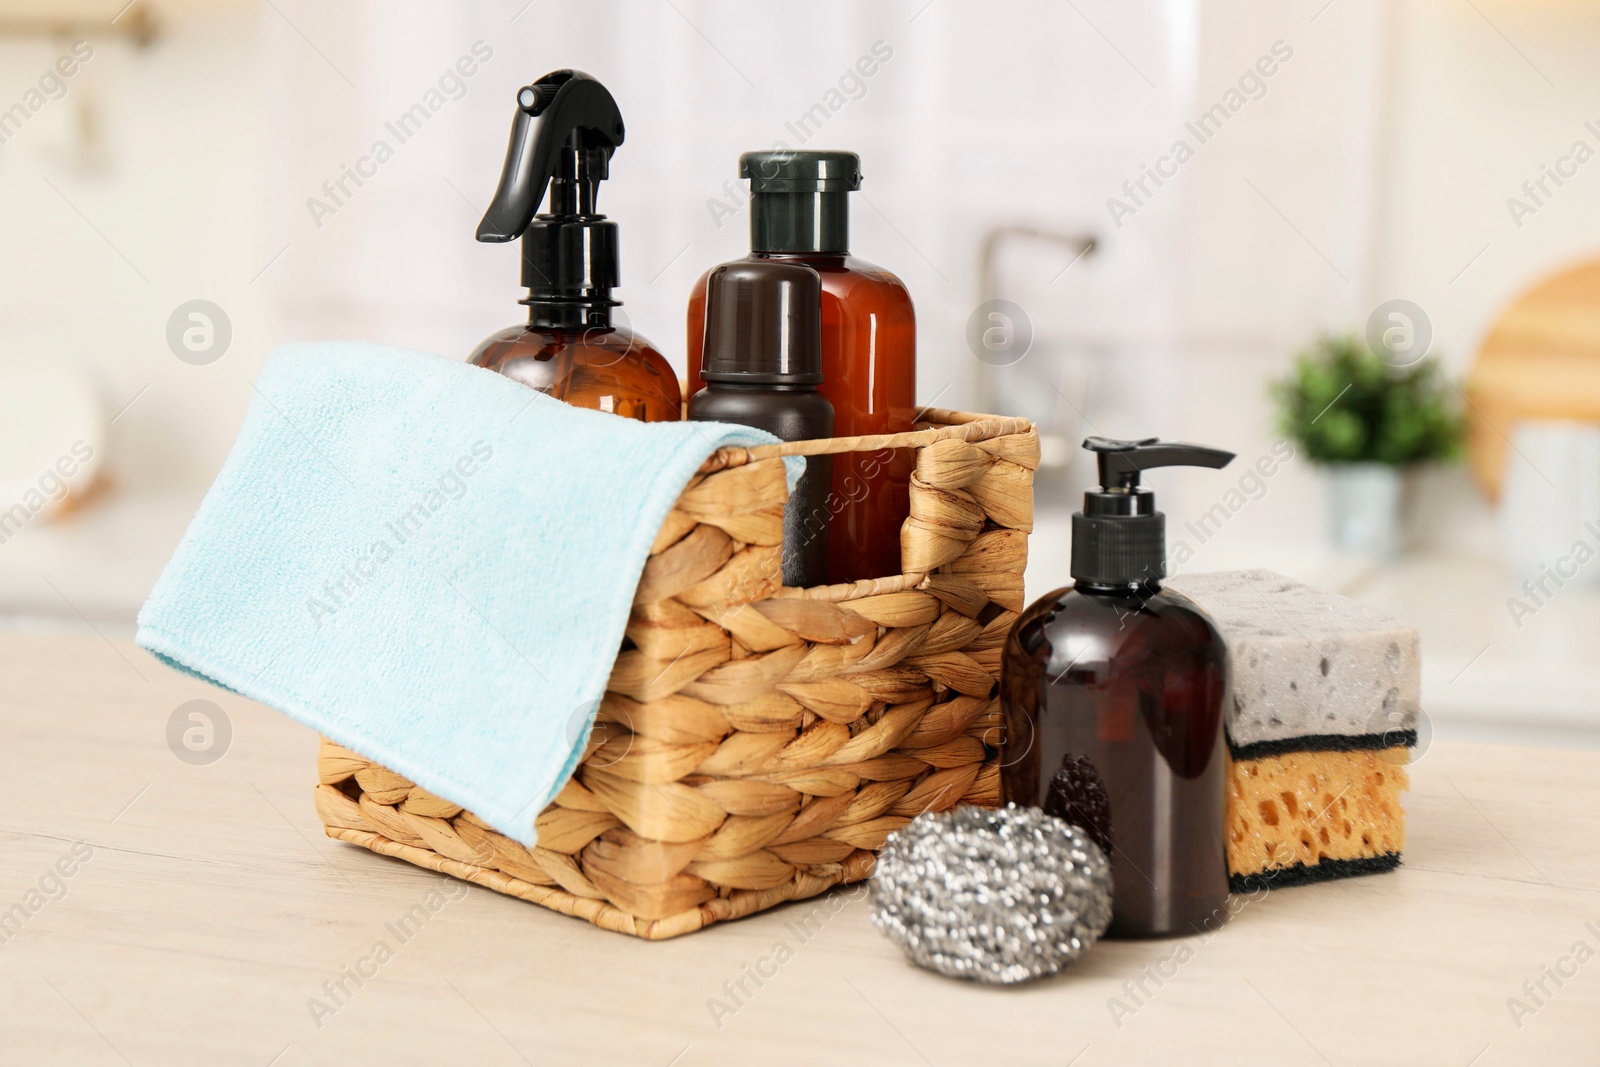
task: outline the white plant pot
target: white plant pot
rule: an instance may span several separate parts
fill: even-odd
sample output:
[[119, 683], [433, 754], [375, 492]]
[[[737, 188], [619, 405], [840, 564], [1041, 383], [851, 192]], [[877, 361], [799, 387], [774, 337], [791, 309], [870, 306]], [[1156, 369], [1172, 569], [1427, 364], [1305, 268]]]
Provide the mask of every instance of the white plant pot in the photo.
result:
[[1329, 511], [1334, 544], [1342, 551], [1375, 559], [1390, 559], [1398, 555], [1402, 549], [1401, 521], [1404, 469], [1381, 463], [1349, 463], [1330, 465], [1325, 468], [1329, 493]]
[[1522, 420], [1511, 431], [1511, 453], [1507, 458], [1500, 504], [1500, 522], [1508, 555], [1520, 576], [1545, 582], [1548, 593], [1553, 574], [1556, 588], [1575, 577], [1587, 584], [1600, 582], [1600, 565], [1588, 562], [1600, 546], [1600, 425], [1558, 420]]

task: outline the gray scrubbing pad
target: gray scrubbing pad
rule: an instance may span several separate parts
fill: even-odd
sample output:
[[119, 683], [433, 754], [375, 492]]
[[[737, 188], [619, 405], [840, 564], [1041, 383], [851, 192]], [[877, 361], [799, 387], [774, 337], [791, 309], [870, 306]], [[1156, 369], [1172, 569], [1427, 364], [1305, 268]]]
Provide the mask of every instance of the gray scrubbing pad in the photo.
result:
[[1420, 706], [1420, 638], [1417, 630], [1381, 611], [1261, 569], [1252, 570], [1182, 575], [1167, 580], [1166, 586], [1191, 598], [1213, 618], [1229, 649], [1232, 694], [1227, 713], [1228, 735], [1236, 755], [1291, 748], [1313, 736], [1322, 740], [1313, 747], [1327, 748], [1347, 737], [1351, 747], [1374, 747], [1374, 738], [1390, 738], [1394, 744], [1414, 743]]

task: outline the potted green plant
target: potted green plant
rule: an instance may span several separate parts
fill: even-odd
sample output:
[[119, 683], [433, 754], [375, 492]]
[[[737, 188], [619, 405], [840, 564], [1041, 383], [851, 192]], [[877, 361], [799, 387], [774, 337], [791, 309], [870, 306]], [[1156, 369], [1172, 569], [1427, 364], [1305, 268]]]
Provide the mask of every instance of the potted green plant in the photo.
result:
[[1436, 359], [1427, 358], [1399, 367], [1378, 357], [1355, 335], [1325, 335], [1296, 357], [1291, 373], [1271, 386], [1279, 411], [1279, 427], [1306, 456], [1327, 470], [1334, 541], [1341, 549], [1384, 559], [1400, 551], [1400, 513], [1404, 474], [1419, 464], [1453, 459], [1460, 454], [1465, 428], [1456, 395]]

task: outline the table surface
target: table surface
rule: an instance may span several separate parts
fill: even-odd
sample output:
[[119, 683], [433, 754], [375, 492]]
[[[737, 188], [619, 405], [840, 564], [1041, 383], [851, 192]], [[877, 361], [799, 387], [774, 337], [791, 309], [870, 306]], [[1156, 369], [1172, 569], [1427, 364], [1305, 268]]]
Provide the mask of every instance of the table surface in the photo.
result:
[[[0, 1043], [0, 1062], [24, 1064], [416, 1064], [620, 1063], [684, 1067], [710, 1063], [903, 1064], [1441, 1064], [1600, 1064], [1600, 902], [1600, 753], [1433, 742], [1414, 765], [1405, 867], [1386, 875], [1279, 891], [1247, 904], [1210, 940], [1102, 943], [1068, 973], [1021, 989], [989, 989], [916, 970], [871, 926], [860, 886], [664, 943], [643, 943], [323, 837], [311, 805], [317, 737], [277, 713], [169, 670], [126, 642], [0, 632], [0, 923]], [[232, 737], [214, 734], [211, 764], [185, 763], [168, 745], [169, 723], [188, 700], [220, 706]], [[397, 925], [420, 904], [427, 921]]]

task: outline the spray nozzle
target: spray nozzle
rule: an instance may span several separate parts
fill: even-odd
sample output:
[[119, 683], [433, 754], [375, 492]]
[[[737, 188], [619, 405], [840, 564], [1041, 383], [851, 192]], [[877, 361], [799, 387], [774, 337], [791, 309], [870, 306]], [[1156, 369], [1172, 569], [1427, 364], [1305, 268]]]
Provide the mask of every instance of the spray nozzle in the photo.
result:
[[[499, 243], [523, 237], [522, 284], [527, 288], [533, 326], [579, 328], [610, 325], [611, 290], [618, 282], [616, 225], [595, 211], [599, 183], [608, 177], [610, 156], [624, 140], [625, 128], [615, 99], [601, 82], [578, 70], [557, 70], [517, 90], [517, 106], [499, 186], [475, 233], [477, 241]], [[549, 187], [548, 211], [536, 215]]]
[[557, 70], [518, 90], [516, 113], [500, 182], [492, 201], [477, 229], [477, 241], [504, 242], [523, 236], [544, 197], [546, 184], [554, 185], [550, 214], [592, 214], [597, 184], [608, 176], [609, 156], [624, 141], [625, 129], [616, 102], [604, 85], [580, 70]]

